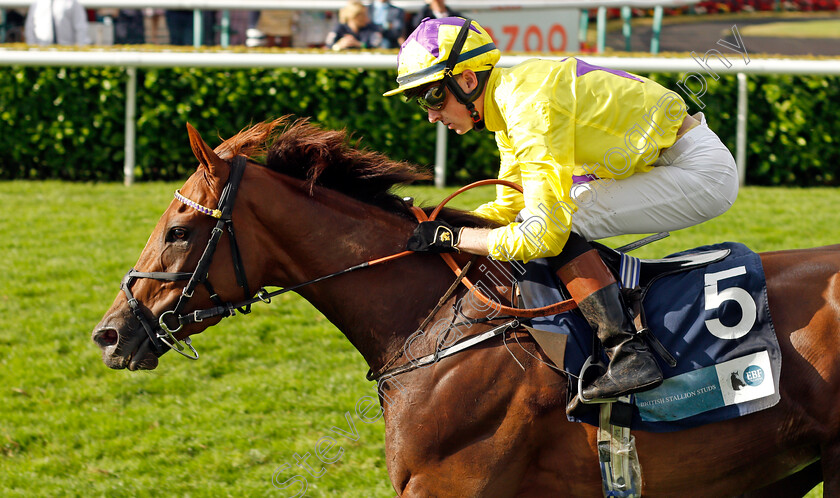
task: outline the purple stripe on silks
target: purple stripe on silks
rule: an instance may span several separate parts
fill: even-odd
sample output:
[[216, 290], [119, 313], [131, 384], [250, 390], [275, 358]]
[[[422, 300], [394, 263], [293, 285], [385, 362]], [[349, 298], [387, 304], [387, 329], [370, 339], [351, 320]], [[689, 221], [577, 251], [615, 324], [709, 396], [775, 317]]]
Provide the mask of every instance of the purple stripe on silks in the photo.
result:
[[576, 59], [577, 63], [576, 75], [580, 77], [592, 71], [599, 70], [605, 71], [612, 74], [641, 82], [644, 82], [637, 77], [624, 71], [606, 68], [589, 64], [580, 59]]
[[[409, 42], [410, 40], [414, 40], [418, 43], [436, 58], [439, 57], [439, 42], [438, 38], [440, 25], [463, 26], [465, 20], [455, 17], [448, 17], [439, 19], [425, 18], [421, 23], [408, 38], [404, 44]], [[471, 24], [470, 29], [478, 33], [479, 31]]]
[[572, 175], [573, 184], [577, 184], [582, 183], [598, 180], [600, 178], [596, 175], [592, 174], [585, 175]]

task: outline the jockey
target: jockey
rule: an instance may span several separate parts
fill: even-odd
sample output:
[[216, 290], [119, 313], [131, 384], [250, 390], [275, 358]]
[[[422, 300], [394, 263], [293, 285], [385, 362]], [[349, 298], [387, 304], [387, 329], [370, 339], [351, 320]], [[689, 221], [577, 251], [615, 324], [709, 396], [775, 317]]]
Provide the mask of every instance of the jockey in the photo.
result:
[[684, 101], [675, 93], [646, 78], [621, 71], [594, 66], [572, 57], [560, 61], [532, 59], [510, 68], [495, 67], [501, 56], [487, 32], [475, 21], [454, 17], [424, 20], [402, 45], [398, 58], [398, 86], [384, 96], [402, 93], [407, 101], [416, 99], [432, 123], [441, 122], [460, 134], [486, 128], [494, 133], [501, 159], [499, 178], [522, 185], [524, 194], [499, 185], [496, 199], [477, 208], [475, 214], [503, 224], [495, 229], [452, 227], [442, 221], [422, 222], [408, 243], [409, 250], [436, 252], [460, 251], [505, 260], [547, 259], [604, 346], [610, 361], [607, 372], [580, 393], [585, 400], [614, 398], [658, 386], [664, 377], [646, 342], [638, 335], [613, 276], [588, 241], [625, 234], [671, 231], [698, 224], [724, 213], [737, 197], [738, 177], [732, 154], [706, 124], [703, 114], [688, 115]]

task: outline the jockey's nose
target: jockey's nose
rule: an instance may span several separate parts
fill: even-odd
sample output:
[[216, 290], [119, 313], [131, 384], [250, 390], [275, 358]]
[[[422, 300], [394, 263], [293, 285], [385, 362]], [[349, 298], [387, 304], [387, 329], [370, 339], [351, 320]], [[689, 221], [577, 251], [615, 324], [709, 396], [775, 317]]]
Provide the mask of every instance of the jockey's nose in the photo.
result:
[[428, 115], [428, 119], [430, 123], [435, 123], [441, 120], [441, 113], [432, 109], [428, 109], [427, 111]]

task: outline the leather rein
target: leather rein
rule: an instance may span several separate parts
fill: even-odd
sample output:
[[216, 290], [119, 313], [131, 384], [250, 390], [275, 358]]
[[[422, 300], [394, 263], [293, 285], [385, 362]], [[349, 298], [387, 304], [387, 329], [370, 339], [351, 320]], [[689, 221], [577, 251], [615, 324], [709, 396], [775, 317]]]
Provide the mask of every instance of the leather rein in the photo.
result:
[[[371, 260], [301, 283], [270, 292], [264, 286], [255, 295], [250, 292], [242, 259], [235, 236], [232, 217], [232, 212], [239, 186], [245, 171], [246, 160], [245, 156], [236, 156], [232, 161], [230, 175], [221, 195], [217, 209], [210, 209], [187, 198], [177, 190], [174, 197], [184, 204], [218, 220], [194, 272], [142, 272], [131, 268], [122, 279], [120, 288], [126, 295], [130, 309], [145, 330], [158, 357], [171, 349], [188, 358], [196, 360], [200, 357], [187, 336], [182, 343], [174, 335], [186, 325], [212, 318], [234, 316], [238, 310], [241, 314], [250, 314], [252, 304], [259, 302], [270, 303], [273, 297], [334, 277], [394, 260], [413, 254], [413, 251], [406, 251]], [[165, 311], [158, 317], [157, 324], [151, 322], [130, 290], [134, 280], [143, 278], [170, 282], [188, 281], [181, 294], [174, 309]], [[243, 289], [244, 299], [238, 302], [225, 302], [217, 295], [209, 281], [208, 271], [221, 235], [227, 230], [237, 284]], [[460, 268], [450, 254], [442, 253], [441, 257], [458, 277], [455, 283], [461, 282], [481, 301], [497, 312], [521, 318], [529, 318], [552, 315], [576, 308], [576, 303], [572, 300], [562, 301], [549, 306], [531, 309], [522, 309], [505, 306], [486, 296], [466, 278], [466, 271]], [[522, 192], [521, 186], [505, 180], [487, 179], [462, 187], [442, 201], [428, 217], [420, 208], [411, 206], [411, 210], [419, 222], [434, 220], [447, 202], [464, 191], [480, 186], [491, 184], [500, 184]], [[206, 288], [215, 306], [182, 314], [183, 310], [199, 284]]]

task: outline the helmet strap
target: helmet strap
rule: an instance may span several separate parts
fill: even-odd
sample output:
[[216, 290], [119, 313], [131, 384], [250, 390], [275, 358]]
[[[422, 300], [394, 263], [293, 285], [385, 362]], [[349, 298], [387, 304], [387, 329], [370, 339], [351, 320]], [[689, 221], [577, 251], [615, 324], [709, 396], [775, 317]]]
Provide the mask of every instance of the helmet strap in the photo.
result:
[[472, 120], [476, 131], [481, 131], [485, 129], [485, 124], [483, 119], [477, 110], [472, 102], [468, 102], [470, 103], [465, 104], [467, 108], [470, 112], [470, 116]]
[[459, 31], [447, 60], [444, 70], [444, 75], [451, 75], [453, 70], [457, 64], [464, 44], [469, 34], [472, 22], [472, 19], [466, 18], [464, 23]]
[[478, 80], [477, 88], [468, 94], [464, 92], [455, 80], [453, 70], [457, 64], [463, 46], [469, 34], [472, 24], [472, 19], [465, 17], [465, 21], [460, 30], [454, 42], [444, 70], [444, 75], [443, 80], [447, 87], [461, 104], [466, 106], [474, 125], [474, 129], [481, 131], [486, 127], [483, 119], [473, 103], [476, 100], [483, 90], [490, 73], [490, 71], [481, 71], [475, 73]]
[[444, 80], [448, 89], [455, 97], [457, 101], [466, 107], [474, 124], [474, 130], [481, 131], [486, 127], [483, 118], [479, 112], [475, 107], [474, 102], [481, 94], [485, 87], [491, 72], [490, 70], [486, 70], [475, 73], [477, 80], [477, 86], [472, 92], [468, 93], [464, 92], [453, 76], [445, 76]]

